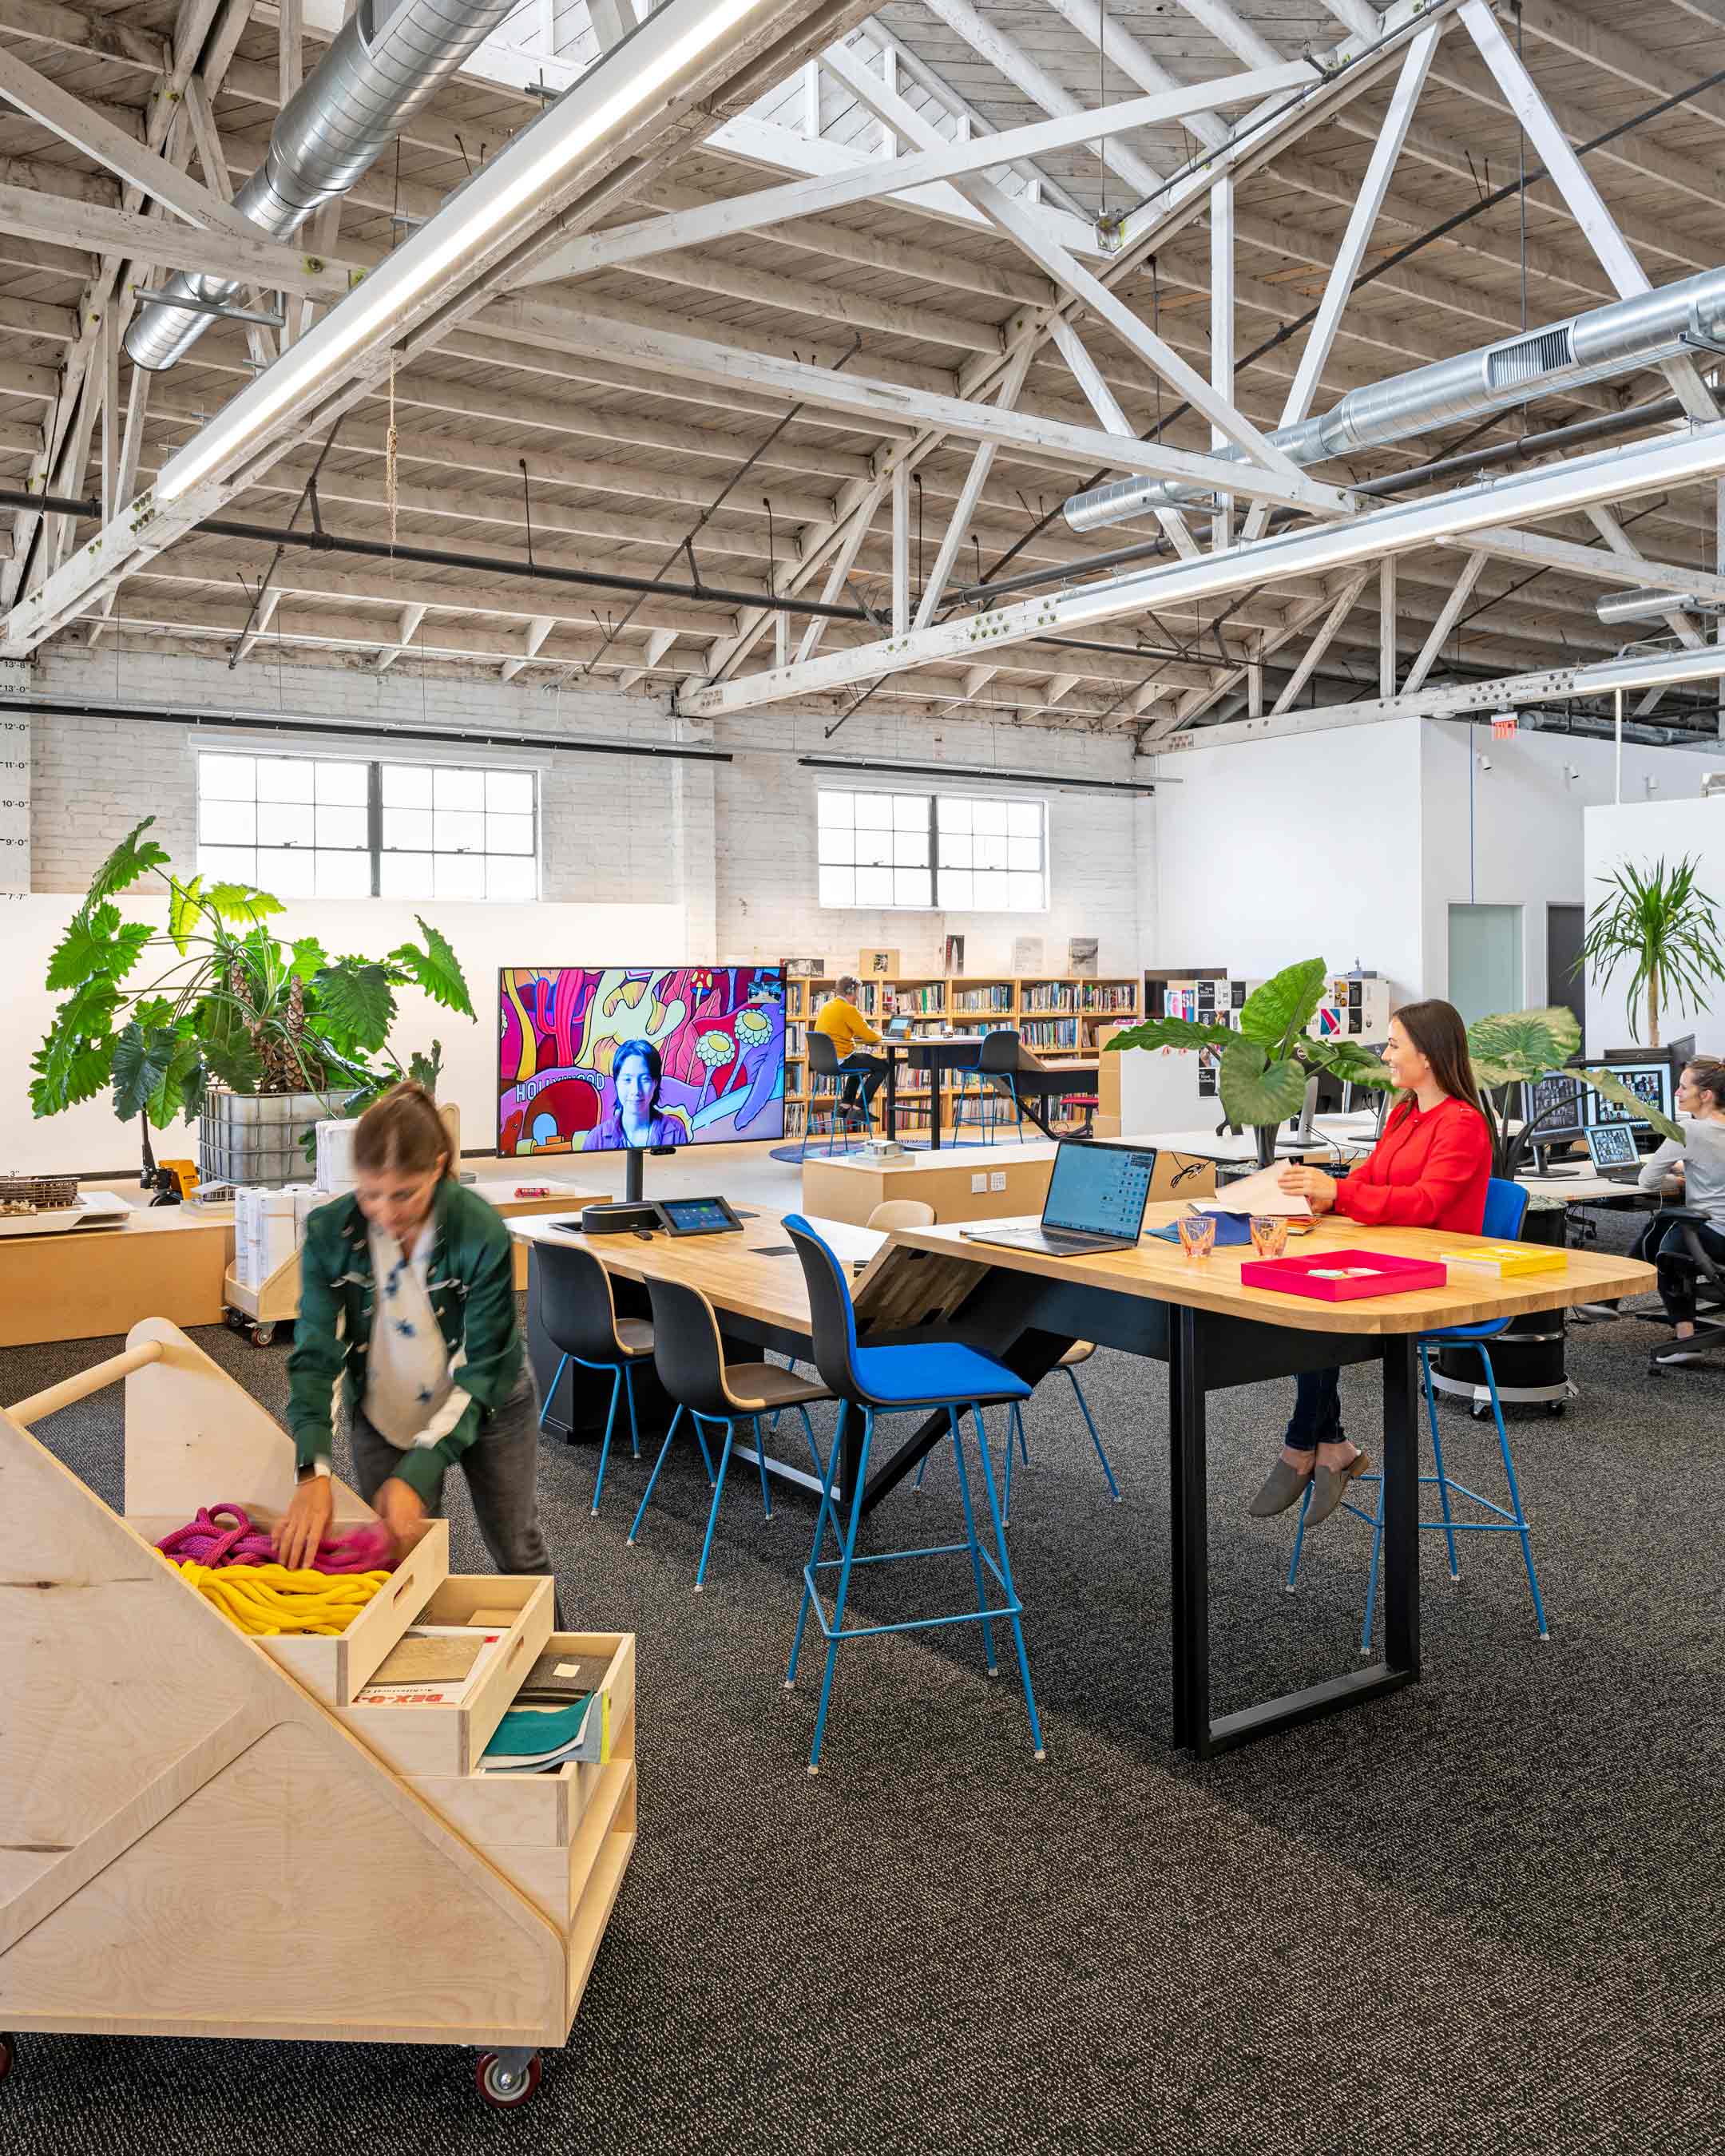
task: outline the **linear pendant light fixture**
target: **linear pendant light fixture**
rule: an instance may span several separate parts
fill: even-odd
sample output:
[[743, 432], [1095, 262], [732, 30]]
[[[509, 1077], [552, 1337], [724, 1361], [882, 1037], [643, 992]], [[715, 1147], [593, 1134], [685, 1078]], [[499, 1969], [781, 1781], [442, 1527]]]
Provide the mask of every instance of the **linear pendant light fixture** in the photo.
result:
[[153, 493], [157, 504], [170, 503], [216, 474], [305, 389], [336, 375], [345, 362], [429, 291], [465, 254], [497, 239], [525, 208], [556, 183], [579, 157], [640, 112], [689, 66], [762, 6], [765, 0], [708, 0], [703, 8], [682, 10], [682, 26], [673, 28], [671, 10], [648, 20], [619, 51], [617, 85], [572, 126], [559, 108], [581, 96], [582, 81], [527, 127], [285, 356], [229, 403], [159, 475]]
[[1161, 778], [1154, 783], [1102, 780], [1063, 774], [947, 765], [806, 756], [798, 758], [799, 767], [834, 773], [934, 778], [953, 782], [975, 781], [1100, 793], [1127, 797], [1147, 798], [1153, 795], [1158, 784], [1181, 783]]

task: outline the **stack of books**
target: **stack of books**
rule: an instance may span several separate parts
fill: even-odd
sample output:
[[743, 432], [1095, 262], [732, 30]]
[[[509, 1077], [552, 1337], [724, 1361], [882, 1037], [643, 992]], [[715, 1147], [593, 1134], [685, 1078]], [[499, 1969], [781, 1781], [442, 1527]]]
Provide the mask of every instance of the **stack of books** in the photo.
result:
[[534, 1773], [554, 1770], [572, 1761], [603, 1765], [610, 1758], [609, 1692], [599, 1688], [607, 1665], [603, 1657], [583, 1657], [552, 1649], [540, 1657], [517, 1693], [515, 1705], [506, 1713], [481, 1759], [481, 1770], [489, 1773]]

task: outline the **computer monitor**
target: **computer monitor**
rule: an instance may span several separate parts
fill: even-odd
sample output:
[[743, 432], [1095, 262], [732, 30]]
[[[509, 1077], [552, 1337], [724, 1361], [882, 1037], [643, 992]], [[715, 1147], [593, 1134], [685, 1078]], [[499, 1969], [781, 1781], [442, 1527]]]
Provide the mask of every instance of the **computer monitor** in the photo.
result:
[[1532, 1144], [1542, 1147], [1580, 1142], [1587, 1122], [1586, 1099], [1589, 1089], [1574, 1072], [1552, 1070], [1523, 1086], [1523, 1115]]
[[506, 968], [500, 970], [498, 1154], [508, 1159], [617, 1151], [628, 1153], [628, 1196], [639, 1197], [641, 1154], [687, 1144], [775, 1140], [784, 1135], [785, 976], [781, 967], [614, 967]]
[[[1673, 1112], [1674, 1086], [1671, 1063], [1661, 1055], [1658, 1059], [1636, 1062], [1610, 1062], [1608, 1066], [1610, 1075], [1668, 1118]], [[1588, 1098], [1588, 1122], [1594, 1126], [1624, 1125], [1645, 1128], [1647, 1118], [1624, 1105], [1589, 1089]]]

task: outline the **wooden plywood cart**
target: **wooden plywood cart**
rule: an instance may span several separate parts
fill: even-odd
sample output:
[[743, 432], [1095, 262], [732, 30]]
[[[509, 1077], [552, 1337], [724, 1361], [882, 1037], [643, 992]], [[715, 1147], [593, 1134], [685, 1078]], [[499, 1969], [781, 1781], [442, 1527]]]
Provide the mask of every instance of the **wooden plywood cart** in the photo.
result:
[[[267, 1413], [169, 1322], [154, 1318], [133, 1327], [124, 1353], [0, 1414], [0, 2030], [447, 2044], [478, 2046], [480, 2093], [504, 2107], [526, 2099], [538, 2082], [540, 2048], [565, 2042], [635, 1842], [634, 1637], [554, 1633], [549, 1579], [451, 1577], [441, 1521], [341, 1638], [248, 1639], [147, 1545], [204, 1505], [229, 1500], [268, 1518], [286, 1506], [294, 1476], [290, 1442]], [[547, 1644], [608, 1660], [610, 1759], [538, 1775], [487, 1775], [475, 1769], [519, 1684]], [[354, 1698], [411, 1621], [460, 1623], [479, 1609], [509, 1610], [510, 1627], [476, 1693], [458, 1708], [357, 1707]], [[120, 1518], [38, 1444], [27, 1425], [103, 1385], [125, 1381], [126, 1519]], [[355, 1492], [336, 1484], [338, 1523], [372, 1517]], [[216, 1896], [222, 1923], [188, 1927], [184, 1912]], [[0, 2036], [0, 2075], [12, 2063], [10, 2039]]]

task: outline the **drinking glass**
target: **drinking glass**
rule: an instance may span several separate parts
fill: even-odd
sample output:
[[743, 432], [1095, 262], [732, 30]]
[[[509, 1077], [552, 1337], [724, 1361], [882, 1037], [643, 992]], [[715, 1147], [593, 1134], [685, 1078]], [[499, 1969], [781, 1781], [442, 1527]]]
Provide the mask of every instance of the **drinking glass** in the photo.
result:
[[1187, 1214], [1178, 1217], [1177, 1224], [1183, 1254], [1189, 1260], [1208, 1257], [1213, 1250], [1215, 1235], [1215, 1220], [1214, 1215], [1200, 1214]]
[[1284, 1254], [1288, 1239], [1288, 1223], [1285, 1216], [1253, 1215], [1250, 1222], [1250, 1235], [1255, 1255], [1261, 1259], [1277, 1258]]

